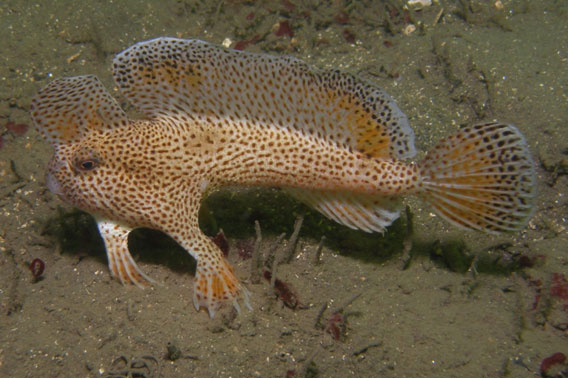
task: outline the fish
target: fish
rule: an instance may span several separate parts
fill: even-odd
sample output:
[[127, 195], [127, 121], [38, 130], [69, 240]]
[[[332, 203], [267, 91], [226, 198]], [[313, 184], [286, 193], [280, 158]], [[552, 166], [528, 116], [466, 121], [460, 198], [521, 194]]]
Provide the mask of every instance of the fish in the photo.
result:
[[31, 104], [32, 121], [44, 139], [55, 149], [47, 168], [46, 181], [48, 188], [64, 202], [92, 214], [105, 245], [110, 273], [123, 283], [143, 287], [154, 282], [137, 266], [128, 249], [128, 233], [139, 226], [164, 231], [197, 260], [192, 299], [196, 310], [206, 309], [212, 318], [223, 304], [231, 304], [240, 311], [239, 301], [250, 309], [249, 292], [219, 248], [199, 229], [198, 214], [202, 199], [222, 187], [277, 187], [344, 226], [368, 232], [382, 232], [399, 217], [403, 199], [411, 194], [423, 198], [438, 215], [457, 227], [491, 233], [514, 232], [523, 229], [532, 215], [536, 184], [534, 163], [523, 134], [513, 125], [493, 121], [464, 127], [440, 141], [418, 163], [411, 160], [416, 154], [414, 133], [406, 116], [383, 88], [343, 71], [317, 68], [293, 57], [235, 51], [202, 40], [164, 37], [138, 43], [115, 55], [111, 71], [118, 91], [141, 115], [131, 119], [96, 76], [86, 75], [56, 79], [38, 92]]

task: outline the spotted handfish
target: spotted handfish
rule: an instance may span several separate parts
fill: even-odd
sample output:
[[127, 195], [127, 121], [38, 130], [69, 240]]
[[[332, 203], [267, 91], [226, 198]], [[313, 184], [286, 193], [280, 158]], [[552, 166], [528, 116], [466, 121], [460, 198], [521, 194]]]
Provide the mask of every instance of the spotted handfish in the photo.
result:
[[239, 298], [250, 308], [247, 291], [217, 246], [198, 228], [198, 213], [202, 198], [223, 186], [277, 186], [340, 224], [369, 232], [381, 232], [399, 216], [402, 196], [419, 195], [443, 218], [460, 227], [493, 233], [520, 230], [530, 218], [536, 183], [534, 165], [524, 138], [515, 126], [498, 123], [485, 123], [463, 128], [435, 145], [421, 162], [406, 162], [415, 155], [414, 134], [406, 117], [385, 90], [345, 72], [315, 68], [295, 58], [234, 51], [198, 40], [160, 38], [133, 45], [115, 57], [112, 66], [115, 83], [125, 98], [139, 110], [144, 119], [131, 119], [94, 75], [57, 79], [41, 90], [33, 100], [31, 113], [35, 126], [55, 151], [47, 169], [47, 187], [64, 201], [93, 215], [105, 244], [110, 272], [123, 282], [144, 286], [150, 279], [138, 268], [128, 249], [128, 233], [137, 226], [162, 230], [187, 250], [197, 261], [193, 298], [195, 309], [206, 308], [212, 318], [222, 303], [231, 303], [239, 310]]

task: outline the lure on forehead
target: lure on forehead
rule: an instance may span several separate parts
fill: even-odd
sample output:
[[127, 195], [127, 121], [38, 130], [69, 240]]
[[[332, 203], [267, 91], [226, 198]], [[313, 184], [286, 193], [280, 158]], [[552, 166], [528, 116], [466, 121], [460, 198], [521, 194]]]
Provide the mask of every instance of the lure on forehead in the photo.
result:
[[120, 91], [146, 118], [131, 121], [94, 75], [57, 79], [39, 92], [32, 102], [32, 117], [42, 136], [56, 148], [47, 175], [49, 188], [67, 202], [94, 214], [106, 246], [110, 271], [123, 282], [144, 286], [150, 279], [137, 267], [128, 250], [128, 233], [140, 225], [165, 231], [198, 260], [193, 297], [196, 308], [206, 307], [211, 317], [225, 301], [239, 308], [238, 299], [242, 297], [248, 307], [248, 293], [218, 248], [199, 228], [197, 217], [202, 197], [224, 185], [277, 186], [340, 224], [369, 232], [383, 232], [400, 214], [400, 199], [413, 193], [425, 199], [439, 215], [458, 227], [493, 233], [521, 230], [530, 218], [536, 183], [532, 159], [523, 136], [512, 124], [488, 123], [466, 127], [438, 143], [420, 163], [404, 162], [415, 155], [414, 135], [406, 117], [388, 94], [374, 85], [340, 71], [319, 70], [297, 59], [229, 50], [202, 41], [160, 38], [134, 45], [114, 58], [113, 75]]

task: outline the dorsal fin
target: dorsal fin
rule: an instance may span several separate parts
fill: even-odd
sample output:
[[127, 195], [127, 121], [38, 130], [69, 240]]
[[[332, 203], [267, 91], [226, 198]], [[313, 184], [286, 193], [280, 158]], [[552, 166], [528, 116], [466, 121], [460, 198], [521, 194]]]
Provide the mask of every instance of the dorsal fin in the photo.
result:
[[281, 57], [230, 50], [198, 40], [187, 40], [168, 38], [159, 38], [137, 44], [117, 55], [113, 62], [113, 76], [124, 94], [140, 111], [150, 118], [171, 117], [200, 119], [205, 121], [224, 119], [289, 128], [327, 140], [377, 158], [409, 158], [415, 155], [414, 135], [405, 116], [390, 97], [381, 89], [344, 72], [318, 70], [295, 58]]
[[108, 92], [99, 79], [92, 75], [86, 75], [59, 79], [55, 80], [39, 91], [32, 101], [31, 108], [31, 115], [34, 123], [44, 138], [53, 145], [77, 142], [87, 133], [93, 130], [103, 130], [128, 124], [127, 116], [115, 100]]

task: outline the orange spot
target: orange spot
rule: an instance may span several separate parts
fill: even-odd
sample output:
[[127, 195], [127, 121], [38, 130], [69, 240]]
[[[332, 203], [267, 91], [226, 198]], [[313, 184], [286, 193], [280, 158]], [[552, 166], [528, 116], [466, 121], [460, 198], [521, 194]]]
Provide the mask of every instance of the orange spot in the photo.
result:
[[361, 151], [373, 157], [378, 158], [389, 158], [389, 139], [383, 136], [383, 130], [374, 128], [372, 129], [368, 129], [363, 131], [357, 141], [356, 148]]
[[355, 148], [361, 152], [375, 158], [386, 158], [390, 157], [390, 140], [387, 135], [385, 127], [377, 121], [372, 119], [372, 113], [364, 108], [359, 102], [349, 95], [339, 96], [335, 90], [328, 90], [322, 94], [326, 105], [334, 104], [335, 119], [339, 122], [342, 118], [347, 125], [349, 134], [356, 138], [356, 143]]
[[[195, 88], [201, 84], [201, 75], [198, 73], [193, 73], [187, 70], [182, 70], [181, 66], [174, 67], [176, 63], [172, 62], [165, 60], [167, 61], [163, 61], [160, 67], [155, 68], [153, 72], [157, 77], [157, 82], [165, 82], [170, 84], [176, 87], [185, 83], [189, 84], [190, 86]], [[149, 83], [151, 85], [151, 78]]]
[[212, 283], [212, 294], [214, 298], [219, 298], [221, 297], [224, 290], [223, 289], [222, 283], [219, 277], [220, 276], [215, 275], [213, 278]]
[[56, 129], [58, 134], [60, 134], [55, 136], [57, 140], [58, 138], [59, 140], [59, 136], [65, 141], [69, 141], [73, 140], [78, 133], [79, 128], [78, 124], [74, 121], [70, 121], [65, 125], [58, 124]]

